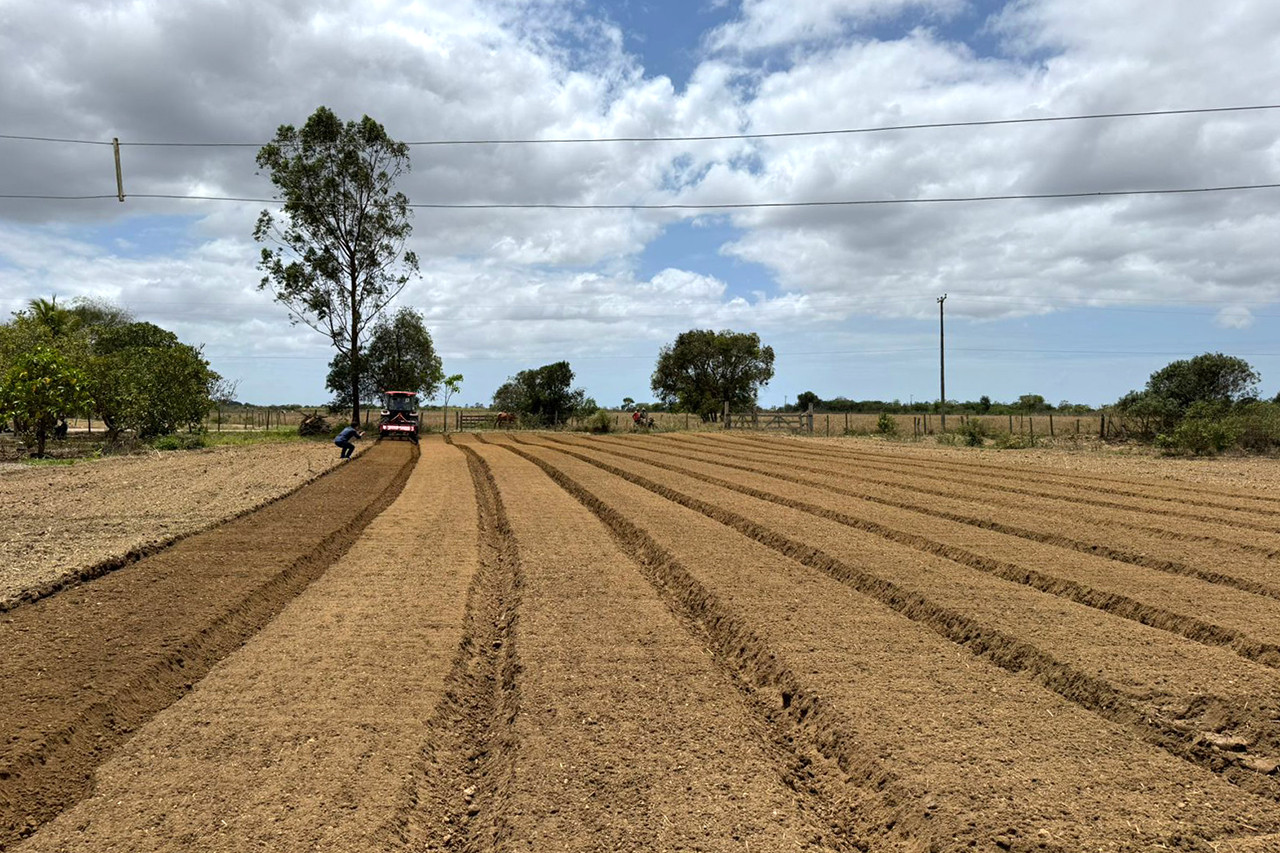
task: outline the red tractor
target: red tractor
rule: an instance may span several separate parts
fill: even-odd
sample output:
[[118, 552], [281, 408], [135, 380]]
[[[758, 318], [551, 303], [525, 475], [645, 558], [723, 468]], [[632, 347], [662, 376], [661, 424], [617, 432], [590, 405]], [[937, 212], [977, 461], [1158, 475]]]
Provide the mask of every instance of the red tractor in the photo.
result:
[[379, 424], [379, 438], [403, 438], [418, 443], [418, 416], [416, 409], [417, 396], [415, 392], [405, 391], [384, 391], [384, 401], [385, 407], [381, 413]]

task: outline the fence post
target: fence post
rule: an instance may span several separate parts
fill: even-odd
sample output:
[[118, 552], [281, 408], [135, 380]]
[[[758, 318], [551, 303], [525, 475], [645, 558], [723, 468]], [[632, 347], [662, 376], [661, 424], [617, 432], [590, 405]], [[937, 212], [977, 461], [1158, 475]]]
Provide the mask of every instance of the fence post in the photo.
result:
[[729, 405], [728, 401], [724, 401], [723, 404], [722, 409], [723, 429], [727, 430], [731, 428]]
[[1100, 424], [1099, 439], [1105, 439], [1106, 433], [1106, 417], [1104, 412], [1100, 416]]
[[813, 404], [810, 402], [807, 412], [807, 422], [808, 432], [812, 435], [814, 431], [814, 423]]
[[689, 414], [686, 410], [685, 415], [685, 430], [688, 431], [690, 427], [689, 420]]
[[1055, 436], [1053, 417], [1053, 413], [1049, 413], [1049, 432], [1051, 437]]
[[1012, 416], [1010, 413], [1008, 416], [1008, 430], [1012, 435], [1013, 431], [1013, 425]]
[[847, 410], [844, 414], [844, 420], [845, 422], [844, 427], [844, 431], [846, 435], [849, 433], [850, 426], [849, 423], [849, 413]]
[[1034, 445], [1035, 434], [1034, 431], [1034, 421], [1033, 417], [1029, 416], [1027, 417], [1030, 434], [1031, 444]]

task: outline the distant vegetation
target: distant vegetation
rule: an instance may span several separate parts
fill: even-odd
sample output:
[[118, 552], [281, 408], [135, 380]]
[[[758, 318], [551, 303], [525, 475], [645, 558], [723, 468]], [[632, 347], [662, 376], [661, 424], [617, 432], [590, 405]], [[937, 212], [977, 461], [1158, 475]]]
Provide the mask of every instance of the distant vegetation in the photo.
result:
[[223, 385], [198, 348], [180, 342], [176, 335], [153, 324], [135, 321], [127, 311], [104, 302], [79, 301], [66, 308], [53, 300], [34, 299], [0, 328], [0, 420], [23, 436], [36, 457], [44, 457], [48, 439], [66, 435], [68, 418], [84, 415], [101, 421], [112, 443], [126, 433], [144, 441], [184, 429], [197, 430]]

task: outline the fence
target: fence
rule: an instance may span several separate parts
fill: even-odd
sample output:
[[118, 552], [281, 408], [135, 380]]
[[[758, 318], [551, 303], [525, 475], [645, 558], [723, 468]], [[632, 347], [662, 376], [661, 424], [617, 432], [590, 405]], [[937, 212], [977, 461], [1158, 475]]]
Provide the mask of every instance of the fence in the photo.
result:
[[722, 419], [724, 429], [747, 429], [786, 430], [796, 432], [814, 432], [814, 413], [811, 405], [807, 411], [794, 413], [754, 410], [742, 413], [734, 413], [730, 411], [729, 404], [725, 402]]

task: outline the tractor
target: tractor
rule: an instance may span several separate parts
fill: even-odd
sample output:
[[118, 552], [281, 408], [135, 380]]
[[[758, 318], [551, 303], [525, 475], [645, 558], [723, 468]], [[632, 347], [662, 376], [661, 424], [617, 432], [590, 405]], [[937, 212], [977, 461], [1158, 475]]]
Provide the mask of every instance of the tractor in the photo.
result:
[[379, 438], [403, 438], [418, 443], [418, 415], [416, 409], [417, 396], [415, 392], [405, 391], [389, 391], [384, 391], [384, 401], [385, 407], [381, 413], [379, 424]]

